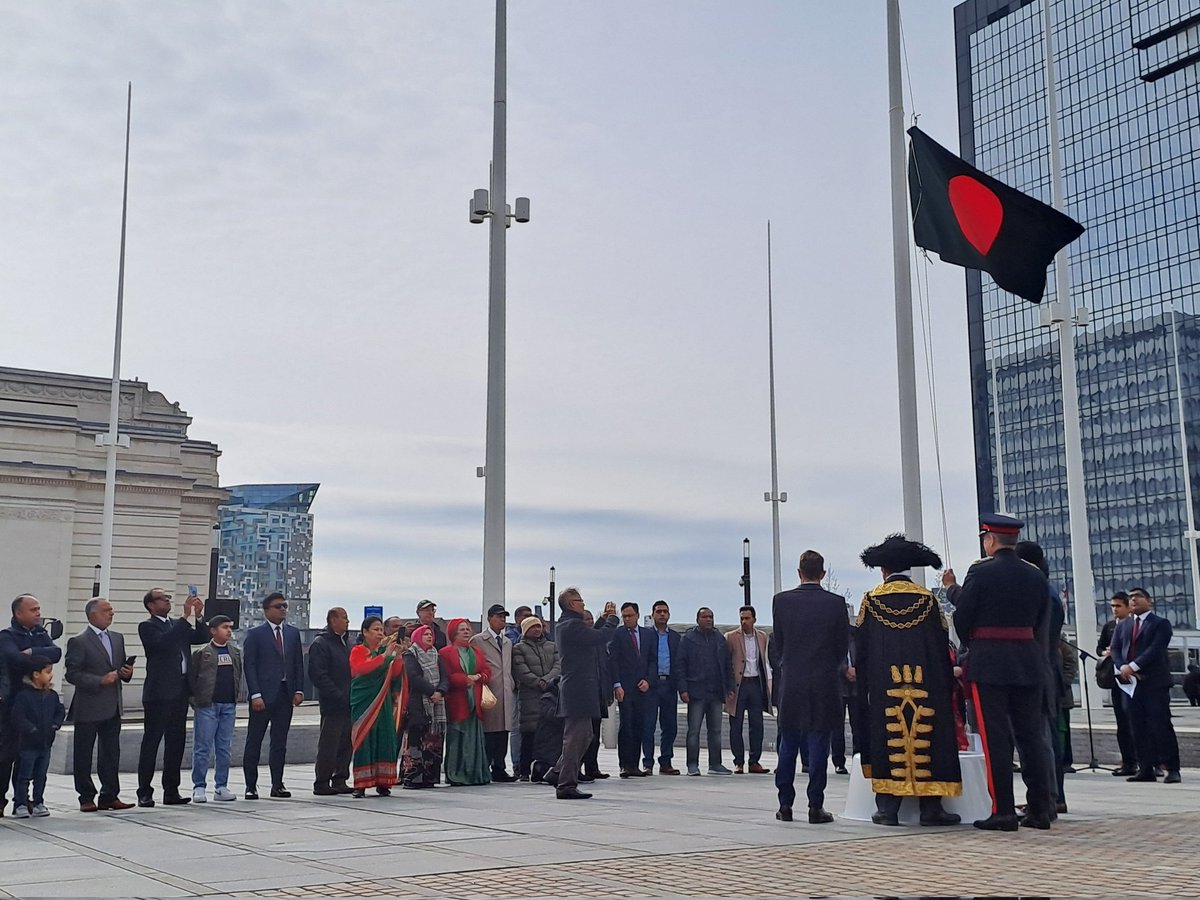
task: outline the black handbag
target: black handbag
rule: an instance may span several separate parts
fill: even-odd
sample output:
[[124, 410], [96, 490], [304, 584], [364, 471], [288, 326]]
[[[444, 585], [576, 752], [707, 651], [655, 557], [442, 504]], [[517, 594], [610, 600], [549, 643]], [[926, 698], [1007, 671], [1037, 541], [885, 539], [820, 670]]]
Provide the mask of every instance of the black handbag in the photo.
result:
[[1095, 668], [1095, 681], [1099, 687], [1106, 690], [1110, 690], [1116, 687], [1115, 667], [1111, 656], [1106, 656], [1098, 661]]

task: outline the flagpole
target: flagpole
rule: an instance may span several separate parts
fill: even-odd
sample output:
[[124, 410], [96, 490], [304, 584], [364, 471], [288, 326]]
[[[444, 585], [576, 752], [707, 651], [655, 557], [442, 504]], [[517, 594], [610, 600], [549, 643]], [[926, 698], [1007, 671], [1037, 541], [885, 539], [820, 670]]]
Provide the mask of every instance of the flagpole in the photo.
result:
[[996, 459], [997, 483], [998, 501], [1000, 514], [1007, 515], [1006, 490], [1001, 440], [998, 383], [997, 378], [998, 360], [993, 360], [991, 368], [991, 378], [993, 413], [994, 450]]
[[1173, 357], [1183, 473], [1187, 514], [1187, 530], [1183, 533], [1189, 549], [1189, 560], [1192, 578], [1194, 617], [1194, 627], [1200, 627], [1200, 566], [1197, 559], [1197, 541], [1200, 537], [1200, 533], [1196, 526], [1191, 478], [1190, 456], [1186, 428], [1185, 408], [1179, 350], [1179, 340], [1176, 308], [1172, 305], [1171, 321]]
[[769, 353], [770, 448], [771, 468], [771, 492], [763, 498], [772, 504], [773, 563], [774, 569], [774, 594], [782, 592], [780, 525], [779, 504], [787, 500], [786, 492], [780, 494], [778, 487], [777, 445], [773, 321], [772, 265], [771, 248], [771, 227], [768, 219], [767, 226], [768, 321]]
[[489, 312], [484, 483], [484, 514], [482, 606], [483, 622], [489, 605], [505, 603], [506, 485], [506, 228], [508, 223], [506, 193], [506, 0], [496, 0], [494, 79], [493, 151], [490, 196]]
[[118, 445], [129, 446], [128, 437], [119, 435], [120, 374], [123, 319], [123, 298], [125, 261], [132, 86], [130, 81], [127, 91], [127, 118], [118, 276], [112, 382], [110, 393], [109, 429], [106, 434], [97, 435], [97, 444], [106, 448], [105, 488], [102, 516], [99, 583], [101, 596], [110, 598], [114, 530], [115, 520], [116, 468]]
[[[1049, 311], [1051, 321], [1058, 329], [1062, 388], [1064, 435], [1074, 607], [1077, 645], [1089, 647], [1096, 643], [1097, 627], [1083, 460], [1074, 329], [1076, 324], [1086, 322], [1086, 310], [1076, 311], [1070, 292], [1068, 253], [1065, 246], [1055, 256], [1055, 300]], [[1044, 55], [1052, 197], [1052, 207], [1064, 213], [1064, 189], [1050, 2], [1042, 3]], [[1081, 689], [1088, 692], [1092, 704], [1100, 708], [1102, 695], [1094, 680], [1085, 679]]]
[[[887, 0], [887, 32], [891, 197], [896, 344], [897, 353], [899, 416], [904, 532], [910, 540], [923, 541], [916, 373], [914, 349], [909, 236], [910, 224], [906, 191], [906, 163], [903, 94], [901, 63], [899, 0]], [[924, 584], [924, 570], [915, 570], [912, 578]]]

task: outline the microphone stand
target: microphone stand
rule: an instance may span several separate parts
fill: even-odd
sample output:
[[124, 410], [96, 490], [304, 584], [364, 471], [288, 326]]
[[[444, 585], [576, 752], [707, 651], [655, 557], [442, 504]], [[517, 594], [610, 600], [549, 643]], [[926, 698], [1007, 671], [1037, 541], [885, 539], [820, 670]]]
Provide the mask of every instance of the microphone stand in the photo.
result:
[[1080, 659], [1081, 692], [1083, 696], [1086, 713], [1087, 728], [1090, 756], [1089, 764], [1081, 769], [1083, 770], [1113, 772], [1113, 768], [1100, 765], [1095, 752], [1093, 726], [1089, 692], [1086, 687], [1086, 661], [1091, 660], [1099, 663], [1099, 658], [1081, 647], [1063, 638], [1061, 642], [1073, 648], [1078, 652]]

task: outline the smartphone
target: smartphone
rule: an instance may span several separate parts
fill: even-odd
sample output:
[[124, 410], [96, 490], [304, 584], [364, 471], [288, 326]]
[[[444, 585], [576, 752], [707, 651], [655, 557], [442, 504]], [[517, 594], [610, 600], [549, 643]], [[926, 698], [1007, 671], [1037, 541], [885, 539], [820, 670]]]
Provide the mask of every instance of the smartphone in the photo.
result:
[[127, 667], [132, 667], [136, 661], [137, 657], [136, 654], [132, 656], [126, 656], [124, 664]]
[[194, 584], [188, 584], [188, 595], [190, 598], [194, 598], [198, 597], [198, 587]]

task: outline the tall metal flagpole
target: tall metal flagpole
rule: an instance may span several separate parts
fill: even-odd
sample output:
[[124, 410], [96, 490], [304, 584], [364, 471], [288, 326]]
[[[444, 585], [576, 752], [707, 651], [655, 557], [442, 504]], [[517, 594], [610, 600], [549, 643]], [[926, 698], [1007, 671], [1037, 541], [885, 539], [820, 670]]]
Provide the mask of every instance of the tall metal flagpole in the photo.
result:
[[[903, 513], [905, 534], [910, 540], [923, 541], [916, 373], [914, 349], [909, 236], [910, 226], [906, 185], [906, 164], [902, 73], [901, 64], [899, 0], [887, 0], [888, 79], [894, 283]], [[924, 584], [924, 569], [913, 571], [913, 579]]]
[[504, 604], [505, 584], [506, 367], [506, 227], [508, 222], [506, 196], [506, 0], [496, 0], [493, 142], [492, 174], [490, 196], [490, 266], [485, 458], [483, 591], [482, 605], [484, 617], [490, 604]]
[[1197, 541], [1200, 537], [1196, 525], [1191, 477], [1190, 455], [1186, 427], [1186, 415], [1180, 362], [1177, 311], [1173, 305], [1171, 322], [1173, 355], [1183, 474], [1187, 512], [1187, 528], [1184, 533], [1184, 538], [1188, 542], [1190, 567], [1192, 578], [1194, 613], [1194, 625], [1200, 628], [1200, 565], [1197, 558]]
[[[1078, 316], [1070, 292], [1068, 254], [1065, 247], [1055, 256], [1055, 300], [1048, 312], [1052, 323], [1058, 329], [1063, 404], [1064, 450], [1066, 465], [1073, 590], [1077, 644], [1085, 648], [1096, 645], [1097, 627], [1083, 463], [1074, 329], [1077, 323], [1086, 321], [1086, 311]], [[1050, 3], [1044, 1], [1042, 6], [1051, 183], [1053, 208], [1064, 212], [1064, 192]], [[1102, 704], [1102, 694], [1093, 679], [1085, 679], [1082, 688], [1089, 692], [1091, 704], [1098, 709]]]
[[106, 448], [106, 470], [102, 520], [99, 583], [101, 596], [110, 598], [116, 487], [116, 461], [118, 445], [129, 447], [128, 437], [119, 435], [118, 428], [121, 383], [120, 374], [123, 315], [123, 296], [125, 259], [132, 86], [129, 82], [127, 94], [127, 118], [118, 279], [113, 365], [110, 405], [109, 431], [96, 437], [97, 444]]
[[780, 524], [779, 504], [787, 500], [786, 492], [780, 494], [778, 486], [777, 446], [773, 322], [772, 268], [771, 253], [771, 227], [768, 219], [767, 229], [768, 319], [769, 351], [770, 440], [771, 474], [771, 493], [764, 495], [764, 500], [772, 504], [773, 563], [774, 569], [774, 594], [782, 592], [781, 563]]

